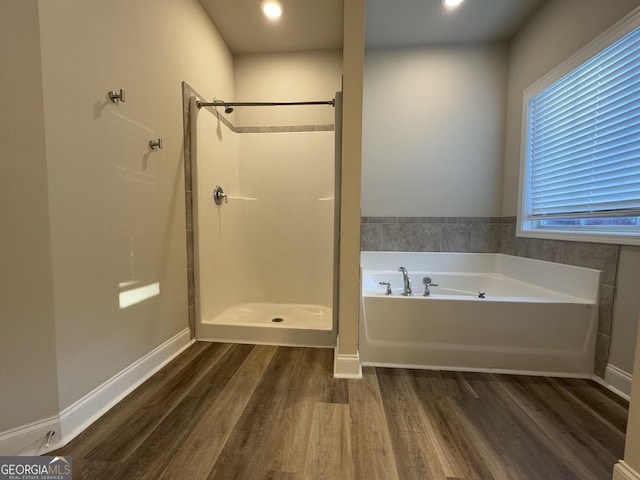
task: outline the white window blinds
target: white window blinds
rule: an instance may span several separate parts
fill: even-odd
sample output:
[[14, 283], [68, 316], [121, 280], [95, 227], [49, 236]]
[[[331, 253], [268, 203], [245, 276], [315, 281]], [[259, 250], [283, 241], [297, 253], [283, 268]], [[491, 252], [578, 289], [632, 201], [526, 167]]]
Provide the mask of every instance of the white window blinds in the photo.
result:
[[610, 214], [614, 216], [639, 215], [640, 205], [640, 28], [637, 28], [567, 75], [529, 99], [528, 110], [527, 154], [529, 219], [562, 216], [588, 217]]

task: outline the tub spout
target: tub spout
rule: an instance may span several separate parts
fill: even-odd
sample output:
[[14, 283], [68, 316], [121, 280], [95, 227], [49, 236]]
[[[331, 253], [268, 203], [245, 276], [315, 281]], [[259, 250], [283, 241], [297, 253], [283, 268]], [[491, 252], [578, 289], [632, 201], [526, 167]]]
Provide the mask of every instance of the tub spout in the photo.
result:
[[403, 294], [401, 295], [408, 296], [413, 296], [412, 288], [411, 285], [407, 270], [404, 266], [399, 266], [398, 271], [402, 272], [403, 276], [403, 287], [404, 285]]

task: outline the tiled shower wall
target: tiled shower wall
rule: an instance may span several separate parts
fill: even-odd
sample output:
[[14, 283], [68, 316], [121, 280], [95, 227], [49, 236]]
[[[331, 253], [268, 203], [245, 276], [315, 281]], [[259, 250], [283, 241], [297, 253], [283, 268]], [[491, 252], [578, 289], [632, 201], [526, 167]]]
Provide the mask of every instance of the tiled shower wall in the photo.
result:
[[457, 252], [478, 253], [500, 253], [601, 270], [600, 287], [600, 306], [594, 370], [597, 375], [604, 378], [605, 371], [609, 355], [616, 276], [620, 245], [537, 239], [516, 237], [516, 217], [363, 217], [361, 225], [361, 251]]

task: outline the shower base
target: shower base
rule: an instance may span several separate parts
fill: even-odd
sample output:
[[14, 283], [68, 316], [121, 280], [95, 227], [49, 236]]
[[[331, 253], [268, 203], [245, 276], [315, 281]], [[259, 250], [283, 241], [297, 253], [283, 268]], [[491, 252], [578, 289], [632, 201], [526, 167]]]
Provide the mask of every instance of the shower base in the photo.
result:
[[213, 319], [202, 319], [198, 325], [196, 333], [199, 340], [205, 340], [238, 343], [265, 344], [295, 346], [334, 347], [336, 335], [332, 328], [332, 309], [323, 306], [302, 304], [248, 303], [229, 308]]

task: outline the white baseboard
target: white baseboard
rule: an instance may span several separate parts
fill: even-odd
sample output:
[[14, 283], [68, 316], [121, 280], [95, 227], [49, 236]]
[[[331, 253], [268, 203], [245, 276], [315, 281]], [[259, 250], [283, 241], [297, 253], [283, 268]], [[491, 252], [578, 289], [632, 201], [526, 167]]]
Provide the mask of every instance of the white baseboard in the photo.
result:
[[620, 392], [628, 401], [631, 394], [631, 388], [633, 377], [628, 373], [613, 365], [608, 364], [605, 371], [604, 380], [615, 393]]
[[602, 378], [594, 374], [591, 378], [594, 381], [618, 396], [630, 402], [630, 395], [625, 394], [625, 393], [609, 384], [609, 383]]
[[640, 480], [640, 474], [632, 468], [621, 459], [614, 467], [612, 480]]
[[334, 350], [334, 378], [362, 379], [362, 370], [358, 353], [352, 354], [339, 354], [339, 336], [336, 341], [337, 345]]
[[336, 353], [334, 361], [334, 378], [339, 378], [362, 379], [362, 372], [358, 354], [338, 354], [336, 348]]
[[[43, 420], [18, 427], [4, 432], [0, 436], [0, 456], [27, 455], [35, 455], [43, 453], [50, 447], [59, 443], [60, 437], [60, 424], [59, 417], [56, 415]], [[54, 432], [49, 447], [46, 447], [46, 441], [47, 435], [50, 430]]]
[[[157, 347], [62, 411], [58, 415], [4, 432], [0, 432], [0, 455], [40, 455], [64, 446], [126, 396], [193, 343], [190, 339], [190, 332], [187, 328]], [[46, 436], [49, 431], [54, 431], [50, 444], [46, 446]]]
[[101, 416], [184, 350], [193, 343], [190, 339], [190, 330], [186, 328], [135, 362], [71, 405], [60, 412], [61, 434], [61, 444], [66, 444], [78, 435]]

